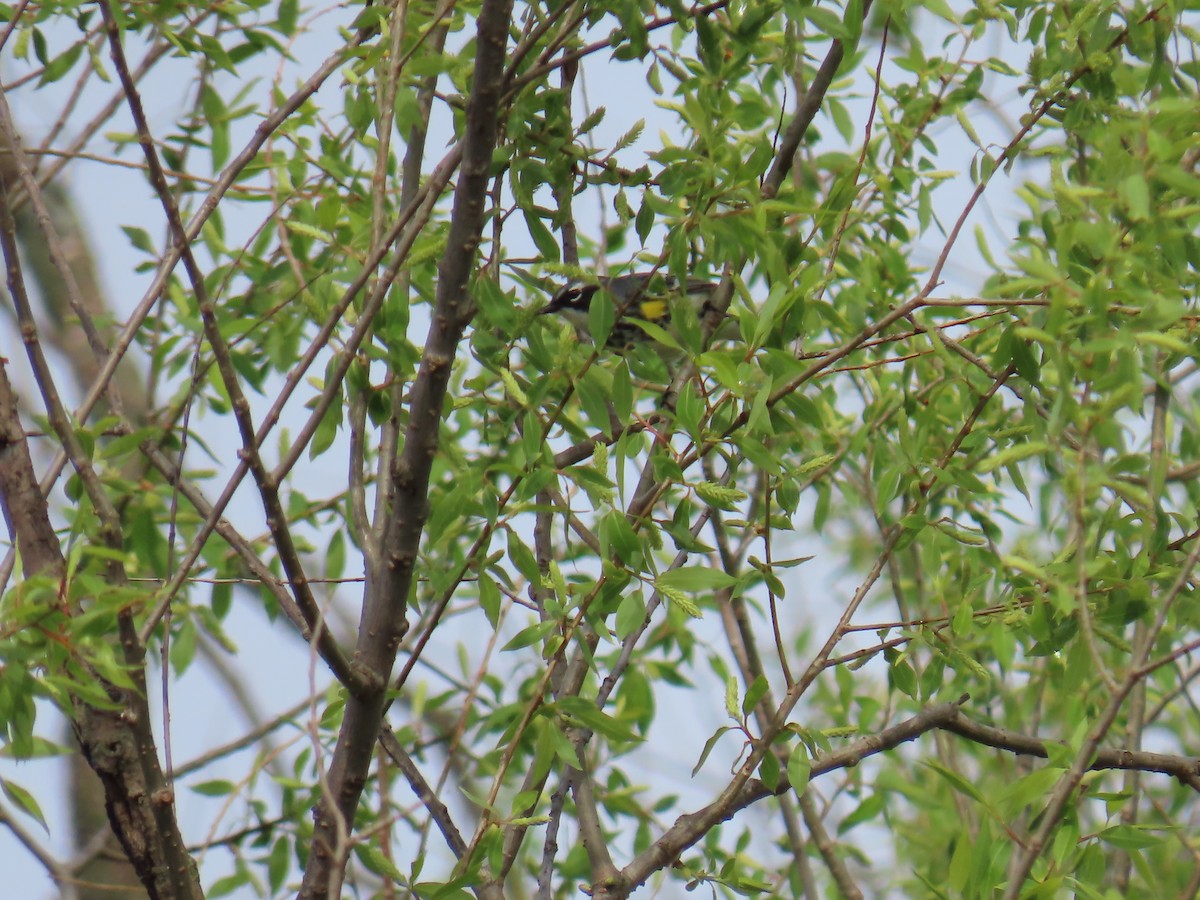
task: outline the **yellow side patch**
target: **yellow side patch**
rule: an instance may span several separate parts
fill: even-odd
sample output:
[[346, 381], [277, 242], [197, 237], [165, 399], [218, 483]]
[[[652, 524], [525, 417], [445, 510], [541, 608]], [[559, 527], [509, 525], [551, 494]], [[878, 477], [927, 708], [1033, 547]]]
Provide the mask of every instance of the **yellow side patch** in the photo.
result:
[[641, 301], [638, 306], [638, 317], [651, 322], [657, 321], [668, 317], [668, 305], [666, 301], [661, 299], [650, 299]]

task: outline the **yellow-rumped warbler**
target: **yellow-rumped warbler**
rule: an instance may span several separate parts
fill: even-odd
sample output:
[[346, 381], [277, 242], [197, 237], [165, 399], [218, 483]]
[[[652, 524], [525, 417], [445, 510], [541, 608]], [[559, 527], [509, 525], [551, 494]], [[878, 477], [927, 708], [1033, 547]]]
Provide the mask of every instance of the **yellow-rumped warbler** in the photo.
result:
[[[682, 290], [674, 277], [657, 273], [632, 273], [623, 275], [599, 277], [592, 281], [572, 280], [556, 292], [548, 305], [538, 311], [538, 315], [560, 315], [584, 335], [591, 337], [590, 305], [599, 297], [614, 305], [614, 323], [606, 341], [606, 347], [624, 349], [643, 341], [651, 340], [650, 335], [633, 320], [641, 320], [661, 328], [669, 334], [673, 332], [671, 304], [686, 299], [695, 319], [697, 335], [701, 324], [713, 309], [713, 299], [718, 283], [688, 278]], [[732, 320], [727, 319], [718, 330], [721, 336]]]

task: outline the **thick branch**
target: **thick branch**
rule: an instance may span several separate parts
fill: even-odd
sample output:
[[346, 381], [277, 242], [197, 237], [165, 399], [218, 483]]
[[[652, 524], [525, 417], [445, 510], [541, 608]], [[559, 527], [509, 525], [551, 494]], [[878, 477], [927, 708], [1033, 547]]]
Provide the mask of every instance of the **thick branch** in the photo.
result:
[[[73, 722], [84, 753], [104, 785], [107, 810], [112, 827], [151, 897], [189, 898], [202, 896], [195, 868], [186, 852], [173, 812], [173, 797], [162, 776], [154, 748], [145, 694], [117, 687], [96, 677], [112, 702], [103, 708], [88, 706], [76, 698]], [[0, 363], [0, 508], [19, 549], [27, 578], [38, 576], [61, 580], [66, 566], [33, 466], [5, 366]], [[128, 646], [130, 626], [122, 623], [122, 642]]]
[[386, 698], [386, 688], [400, 640], [407, 629], [406, 606], [412, 583], [419, 544], [428, 513], [427, 498], [431, 468], [438, 449], [441, 419], [453, 358], [475, 308], [467, 290], [483, 228], [488, 178], [497, 137], [505, 55], [512, 10], [512, 0], [485, 0], [478, 19], [476, 60], [466, 120], [459, 180], [456, 188], [446, 250], [440, 263], [437, 296], [421, 365], [411, 393], [410, 418], [402, 452], [393, 465], [394, 501], [381, 549], [379, 571], [369, 573], [355, 659], [379, 687], [349, 698], [327, 779], [328, 787], [316, 812], [314, 837], [300, 897], [315, 898], [339, 895], [346, 848], [339, 845], [338, 836], [345, 833], [357, 807], [373, 756], [373, 745], [380, 730]]
[[[957, 701], [930, 707], [905, 721], [863, 738], [844, 748], [813, 759], [809, 779], [838, 770], [855, 767], [870, 756], [891, 750], [932, 730], [944, 730], [977, 743], [1017, 754], [1048, 758], [1048, 742], [1026, 735], [974, 722], [962, 713], [961, 706], [968, 699], [965, 695]], [[723, 801], [719, 801], [681, 818], [623, 871], [621, 879], [605, 885], [596, 885], [593, 897], [608, 899], [627, 896], [653, 872], [674, 862], [685, 849], [700, 840], [708, 832], [710, 815]], [[1104, 749], [1096, 752], [1086, 770], [1120, 769], [1170, 774], [1200, 792], [1200, 759], [1181, 756], [1117, 749]], [[772, 789], [758, 779], [749, 779], [728, 804], [719, 807], [724, 819], [767, 797], [785, 794], [793, 789], [785, 780]]]
[[[761, 193], [766, 200], [775, 197], [791, 169], [795, 155], [815, 116], [841, 64], [844, 54], [844, 46], [840, 40], [834, 40], [806, 93], [798, 102], [795, 114], [786, 131], [771, 168], [762, 184]], [[872, 4], [867, 0], [863, 5], [864, 22]]]
[[[1088, 770], [1119, 770], [1170, 774], [1200, 791], [1200, 758], [1122, 749], [1098, 749]], [[981, 744], [1023, 755], [1048, 759], [1048, 742], [1023, 734], [974, 722], [960, 712], [940, 727], [947, 731]]]

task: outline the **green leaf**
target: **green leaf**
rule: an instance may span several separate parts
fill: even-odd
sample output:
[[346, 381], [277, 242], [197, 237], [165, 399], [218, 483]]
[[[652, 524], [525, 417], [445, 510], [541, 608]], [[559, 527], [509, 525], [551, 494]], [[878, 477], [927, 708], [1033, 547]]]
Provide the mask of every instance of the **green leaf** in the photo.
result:
[[280, 33], [286, 36], [291, 36], [295, 31], [298, 20], [299, 10], [299, 0], [280, 0], [277, 15], [276, 26]]
[[623, 358], [612, 368], [612, 380], [610, 398], [615, 415], [619, 421], [626, 422], [630, 420], [633, 408], [634, 396], [633, 385], [627, 361]]
[[1028, 458], [1045, 454], [1051, 450], [1049, 444], [1042, 442], [1027, 442], [1003, 450], [993, 455], [979, 464], [977, 471], [981, 473], [987, 473], [999, 468]]
[[833, 39], [845, 40], [849, 35], [843, 20], [830, 10], [823, 7], [812, 6], [804, 10], [804, 16], [813, 23], [816, 33]]
[[758, 775], [768, 789], [773, 791], [779, 787], [781, 773], [780, 760], [774, 752], [768, 752], [763, 756], [758, 769]]
[[959, 773], [945, 766], [938, 761], [928, 760], [922, 763], [938, 774], [957, 791], [986, 806], [987, 804], [983, 795], [975, 785]]
[[624, 723], [601, 711], [591, 702], [581, 697], [565, 697], [554, 704], [555, 708], [570, 719], [611, 740], [623, 742], [639, 742], [643, 739]]
[[944, 20], [953, 24], [958, 24], [960, 20], [947, 0], [922, 0], [920, 5]]
[[698, 566], [690, 566], [673, 569], [663, 573], [655, 579], [654, 584], [657, 589], [667, 588], [695, 593], [729, 588], [737, 584], [737, 579], [717, 569]]
[[641, 628], [646, 619], [646, 606], [641, 591], [630, 591], [625, 593], [618, 607], [614, 623], [614, 629], [618, 638], [623, 640]]
[[81, 55], [83, 48], [83, 41], [74, 45], [66, 51], [53, 59], [46, 66], [39, 80], [39, 85], [46, 85], [59, 80], [72, 68]]
[[798, 796], [804, 792], [810, 779], [812, 765], [807, 750], [803, 742], [797, 741], [793, 746], [787, 762], [787, 775], [789, 783]]
[[612, 332], [616, 319], [616, 311], [610, 297], [605, 292], [597, 292], [588, 308], [588, 334], [597, 347], [604, 346]]
[[975, 845], [965, 833], [959, 833], [955, 838], [948, 874], [948, 884], [959, 895], [965, 892], [970, 881]]
[[558, 244], [549, 229], [538, 214], [529, 210], [522, 209], [529, 233], [537, 248], [542, 261], [553, 263], [560, 261], [560, 252]]
[[291, 855], [289, 837], [283, 836], [276, 839], [272, 845], [267, 861], [268, 882], [273, 894], [278, 893], [282, 888], [287, 876], [290, 866]]
[[720, 726], [706, 741], [699, 758], [697, 762], [691, 771], [691, 776], [694, 777], [700, 771], [711, 752], [721, 737], [727, 732], [737, 730], [734, 726]]
[[1132, 851], [1163, 845], [1168, 839], [1168, 833], [1179, 829], [1159, 826], [1139, 825], [1117, 825], [1102, 830], [1097, 834], [1101, 840], [1110, 845], [1123, 850]]
[[11, 802], [40, 825], [49, 836], [49, 829], [39, 805], [34, 797], [25, 789], [9, 779], [0, 779], [0, 787]]
[[320, 456], [331, 447], [342, 424], [342, 403], [331, 403], [318, 424], [308, 449], [309, 459], [315, 459]]
[[219, 780], [211, 780], [191, 785], [190, 789], [195, 793], [205, 796], [226, 796], [236, 792], [237, 786], [232, 782], [223, 779]]
[[844, 52], [846, 57], [851, 56], [854, 52], [862, 33], [864, 16], [864, 0], [846, 0], [844, 21], [846, 34]]
[[897, 655], [897, 658], [893, 661], [888, 670], [889, 678], [898, 690], [915, 699], [918, 694], [918, 686], [916, 674], [912, 667], [902, 655]]
[[526, 580], [534, 584], [540, 584], [541, 574], [534, 555], [517, 534], [509, 528], [506, 532], [509, 557]]
[[1145, 221], [1151, 216], [1150, 188], [1144, 176], [1140, 173], [1134, 173], [1126, 178], [1123, 186], [1125, 196], [1129, 209], [1130, 217], [1136, 221]]
[[848, 815], [839, 823], [837, 831], [839, 835], [843, 835], [858, 825], [875, 819], [881, 815], [885, 809], [884, 795], [877, 792], [868, 796]]
[[358, 842], [354, 848], [355, 855], [370, 871], [387, 879], [391, 882], [403, 886], [407, 884], [407, 879], [381, 851], [378, 847], [368, 843]]
[[1185, 355], [1192, 353], [1193, 345], [1172, 334], [1157, 332], [1141, 332], [1136, 335], [1136, 340], [1141, 344], [1146, 344], [1159, 347], [1170, 352]]
[[478, 588], [480, 603], [490, 626], [494, 629], [498, 626], [502, 597], [498, 586], [492, 578], [486, 573], [480, 573], [478, 581]]
[[233, 893], [251, 884], [251, 877], [249, 871], [244, 869], [231, 875], [216, 880], [206, 892], [207, 898], [220, 898]]
[[138, 227], [130, 226], [122, 226], [121, 229], [129, 239], [132, 246], [139, 250], [154, 257], [157, 253], [151, 238], [146, 230]]
[[618, 562], [625, 566], [635, 565], [642, 555], [642, 541], [633, 529], [626, 516], [615, 510], [610, 510], [601, 521], [600, 528], [601, 541], [608, 553], [615, 557]]
[[555, 621], [549, 620], [544, 622], [535, 623], [520, 631], [501, 648], [502, 653], [540, 644], [544, 639], [557, 630], [558, 625]]
[[750, 714], [770, 688], [769, 683], [763, 674], [759, 674], [750, 685], [741, 704], [741, 712], [746, 715]]

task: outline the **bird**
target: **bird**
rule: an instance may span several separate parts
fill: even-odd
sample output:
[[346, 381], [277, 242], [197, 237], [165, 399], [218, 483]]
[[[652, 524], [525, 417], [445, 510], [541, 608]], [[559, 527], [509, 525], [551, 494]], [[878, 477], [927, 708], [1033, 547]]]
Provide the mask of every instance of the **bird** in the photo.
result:
[[[672, 326], [672, 304], [685, 299], [695, 316], [697, 336], [704, 320], [713, 312], [717, 283], [699, 279], [686, 279], [681, 291], [679, 280], [672, 276], [656, 272], [637, 272], [613, 276], [604, 276], [589, 280], [574, 279], [557, 290], [549, 303], [538, 311], [538, 315], [556, 315], [568, 322], [581, 334], [591, 338], [592, 319], [590, 314], [591, 304], [598, 298], [605, 298], [614, 305], [613, 324], [605, 342], [607, 349], [619, 351], [626, 350], [640, 343], [653, 340], [646, 330], [635, 323], [639, 320], [660, 327], [677, 345], [668, 349], [658, 340], [659, 350], [680, 349], [679, 337]], [[717, 330], [721, 333], [733, 320], [727, 318]]]

